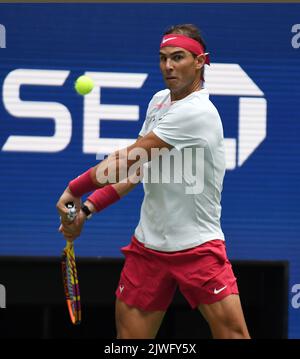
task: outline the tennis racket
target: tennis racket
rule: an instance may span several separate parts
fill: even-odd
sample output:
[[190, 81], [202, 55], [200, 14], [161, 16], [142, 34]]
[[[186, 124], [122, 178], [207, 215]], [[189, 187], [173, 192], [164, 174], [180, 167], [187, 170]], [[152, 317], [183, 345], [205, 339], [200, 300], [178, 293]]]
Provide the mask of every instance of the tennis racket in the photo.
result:
[[[73, 242], [67, 241], [64, 249], [62, 253], [61, 261], [62, 269], [63, 282], [66, 300], [69, 313], [71, 321], [74, 325], [78, 325], [81, 321], [81, 307], [79, 285], [75, 257], [74, 246]], [[68, 218], [71, 222], [75, 219], [76, 215], [76, 211], [75, 207], [73, 203], [67, 203], [66, 206], [69, 209]]]

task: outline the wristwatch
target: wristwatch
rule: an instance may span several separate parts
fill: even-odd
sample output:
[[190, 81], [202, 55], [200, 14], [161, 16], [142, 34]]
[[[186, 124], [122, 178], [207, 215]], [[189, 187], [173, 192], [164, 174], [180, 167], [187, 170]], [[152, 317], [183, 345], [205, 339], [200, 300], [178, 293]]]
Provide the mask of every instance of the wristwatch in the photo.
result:
[[88, 220], [92, 217], [92, 213], [88, 207], [88, 205], [87, 207], [84, 203], [81, 207], [81, 210], [85, 213], [86, 217], [87, 221]]

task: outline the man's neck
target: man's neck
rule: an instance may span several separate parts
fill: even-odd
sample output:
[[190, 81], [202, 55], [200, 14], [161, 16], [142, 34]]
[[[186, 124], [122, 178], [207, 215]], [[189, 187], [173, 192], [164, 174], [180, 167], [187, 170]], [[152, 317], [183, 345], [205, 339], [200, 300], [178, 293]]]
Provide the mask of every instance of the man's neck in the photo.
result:
[[172, 103], [173, 101], [177, 101], [182, 99], [188, 96], [192, 93], [198, 91], [199, 91], [202, 89], [203, 83], [201, 80], [200, 82], [198, 82], [191, 87], [186, 89], [184, 89], [180, 92], [176, 93], [172, 93], [172, 90], [170, 93]]

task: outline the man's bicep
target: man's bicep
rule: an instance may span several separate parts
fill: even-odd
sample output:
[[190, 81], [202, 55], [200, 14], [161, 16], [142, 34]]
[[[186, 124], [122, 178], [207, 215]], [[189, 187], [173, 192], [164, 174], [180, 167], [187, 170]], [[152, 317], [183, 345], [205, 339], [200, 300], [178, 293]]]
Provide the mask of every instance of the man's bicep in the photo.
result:
[[153, 132], [151, 132], [145, 136], [139, 136], [137, 141], [131, 146], [130, 145], [129, 150], [134, 149], [141, 149], [142, 151], [146, 151], [148, 156], [149, 160], [151, 159], [151, 149], [157, 149], [159, 150], [163, 148], [172, 149], [173, 146], [164, 141]]

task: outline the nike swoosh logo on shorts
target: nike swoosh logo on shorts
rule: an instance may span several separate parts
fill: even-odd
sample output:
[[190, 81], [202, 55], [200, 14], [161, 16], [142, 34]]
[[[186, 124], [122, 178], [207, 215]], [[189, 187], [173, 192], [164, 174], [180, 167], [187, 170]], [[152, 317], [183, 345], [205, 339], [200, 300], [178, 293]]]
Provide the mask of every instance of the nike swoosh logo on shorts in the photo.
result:
[[172, 38], [163, 39], [162, 42], [163, 44], [168, 41], [171, 40], [176, 39], [176, 37], [170, 37]]
[[214, 294], [218, 294], [222, 291], [227, 288], [227, 285], [225, 285], [225, 286], [219, 289], [214, 288], [216, 289], [214, 289]]

